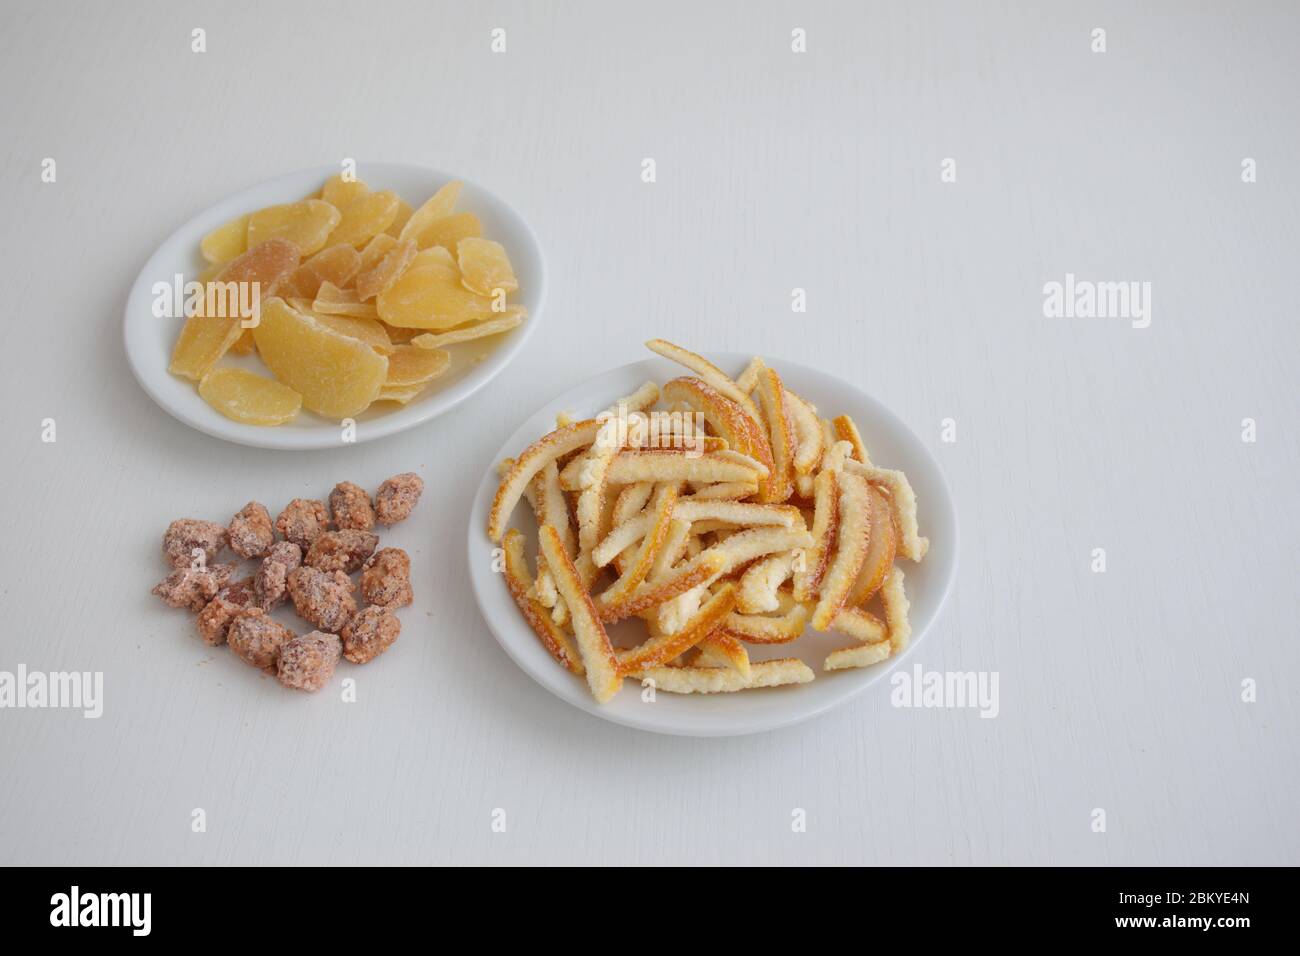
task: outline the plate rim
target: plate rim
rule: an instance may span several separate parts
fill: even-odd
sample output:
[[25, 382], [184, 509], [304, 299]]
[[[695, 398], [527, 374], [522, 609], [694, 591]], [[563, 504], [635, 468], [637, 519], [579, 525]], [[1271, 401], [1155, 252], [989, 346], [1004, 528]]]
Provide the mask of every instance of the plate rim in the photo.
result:
[[532, 248], [538, 265], [535, 298], [528, 320], [492, 352], [485, 374], [476, 379], [477, 369], [443, 393], [433, 395], [409, 417], [402, 416], [410, 406], [361, 424], [354, 442], [340, 443], [337, 425], [322, 425], [309, 431], [283, 432], [275, 428], [240, 423], [211, 412], [220, 421], [194, 416], [170, 402], [153, 383], [143, 367], [149, 359], [140, 353], [142, 343], [133, 343], [133, 331], [142, 319], [136, 318], [141, 300], [148, 300], [156, 271], [155, 260], [196, 222], [223, 205], [247, 193], [289, 185], [307, 177], [327, 178], [340, 171], [337, 163], [305, 167], [262, 180], [218, 198], [184, 220], [151, 251], [131, 285], [123, 308], [122, 343], [132, 375], [149, 398], [172, 418], [202, 434], [239, 445], [278, 451], [328, 450], [382, 439], [428, 423], [462, 404], [500, 375], [525, 347], [545, 313], [548, 273], [544, 248], [526, 217], [497, 191], [458, 173], [410, 162], [356, 160], [356, 170], [399, 169], [443, 182], [456, 180], [488, 196], [515, 220]]
[[[766, 720], [750, 720], [746, 725], [690, 726], [686, 727], [657, 725], [599, 705], [585, 693], [571, 696], [561, 693], [532, 668], [498, 630], [484, 606], [489, 596], [479, 587], [484, 579], [475, 562], [483, 557], [474, 549], [490, 546], [484, 532], [488, 505], [497, 485], [495, 466], [518, 442], [517, 437], [531, 419], [564, 410], [575, 395], [598, 379], [648, 366], [655, 367], [673, 363], [660, 357], [650, 357], [606, 369], [578, 382], [525, 417], [489, 461], [469, 509], [467, 532], [467, 569], [481, 619], [511, 661], [533, 681], [561, 701], [618, 726], [661, 735], [691, 737], [735, 737], [778, 730], [818, 717], [850, 701], [897, 670], [921, 643], [938, 622], [956, 583], [960, 556], [960, 528], [956, 502], [946, 475], [932, 451], [909, 425], [889, 407], [857, 385], [835, 375], [794, 361], [774, 361], [774, 367], [796, 369], [802, 374], [831, 379], [862, 397], [868, 406], [879, 406], [927, 459], [939, 483], [951, 533], [951, 564], [940, 588], [932, 616], [920, 633], [914, 633], [905, 651], [867, 671], [856, 681], [844, 681], [844, 691], [796, 712]], [[713, 351], [701, 354], [720, 367], [741, 367], [750, 357], [743, 353]], [[519, 627], [537, 640], [522, 618], [516, 618]]]

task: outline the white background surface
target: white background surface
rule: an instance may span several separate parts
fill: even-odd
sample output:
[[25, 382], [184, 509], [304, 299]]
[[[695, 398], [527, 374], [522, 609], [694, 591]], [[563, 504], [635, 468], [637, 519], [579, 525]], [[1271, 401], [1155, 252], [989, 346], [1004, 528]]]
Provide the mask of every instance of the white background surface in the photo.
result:
[[[0, 862], [37, 863], [1298, 863], [1296, 466], [1295, 296], [1300, 18], [1281, 4], [1048, 5], [674, 4], [190, 4], [7, 3], [0, 14], [1, 256], [8, 338], [0, 387], [6, 542], [0, 554], [0, 668], [104, 670], [105, 715], [96, 722], [69, 711], [0, 710]], [[963, 547], [957, 591], [917, 659], [929, 669], [998, 671], [1001, 714], [892, 708], [884, 683], [834, 714], [778, 733], [730, 740], [664, 739], [599, 722], [551, 697], [515, 668], [481, 624], [462, 567], [465, 509], [490, 454], [532, 407], [601, 370], [639, 358], [651, 334], [696, 347], [784, 356], [860, 382], [931, 442], [957, 497]], [[538, 230], [551, 268], [546, 325], [508, 376], [448, 417], [401, 436], [335, 451], [289, 454], [227, 446], [183, 427], [153, 405], [128, 374], [120, 342], [124, 295], [151, 250], [182, 221], [226, 194], [283, 172], [351, 156], [464, 170], [514, 203]], [[162, 571], [160, 532], [177, 515], [223, 519], [253, 496], [272, 506], [414, 468], [429, 486], [416, 518], [385, 539], [412, 551], [418, 596], [397, 646], [357, 676], [359, 702], [292, 694], [192, 635], [190, 620], [147, 594]], [[1065, 275], [1153, 283], [1153, 324], [1043, 318], [1041, 286]], [[489, 30], [507, 28], [508, 53], [489, 53]], [[807, 288], [808, 314], [790, 314], [791, 288]], [[808, 53], [790, 53], [791, 28], [808, 30]], [[1089, 572], [1092, 548], [1107, 548], [1108, 573]], [[42, 158], [57, 158], [58, 183], [40, 183]], [[1240, 182], [1241, 158], [1257, 159], [1259, 182]], [[1095, 26], [1108, 29], [1108, 53], [1089, 52]], [[1240, 441], [1242, 418], [1258, 419], [1258, 443]], [[942, 418], [957, 420], [958, 442], [939, 443]], [[641, 158], [657, 159], [658, 182], [640, 182]], [[957, 159], [958, 182], [940, 183], [942, 158]], [[194, 26], [207, 29], [208, 52], [189, 52]], [[1242, 679], [1258, 681], [1258, 702], [1240, 701]], [[45, 417], [57, 419], [57, 443], [39, 441]], [[207, 811], [207, 833], [190, 832], [194, 807]], [[792, 809], [807, 811], [807, 833], [791, 832]], [[1096, 807], [1107, 810], [1107, 833], [1089, 830]], [[491, 832], [493, 809], [507, 811], [507, 833]]]

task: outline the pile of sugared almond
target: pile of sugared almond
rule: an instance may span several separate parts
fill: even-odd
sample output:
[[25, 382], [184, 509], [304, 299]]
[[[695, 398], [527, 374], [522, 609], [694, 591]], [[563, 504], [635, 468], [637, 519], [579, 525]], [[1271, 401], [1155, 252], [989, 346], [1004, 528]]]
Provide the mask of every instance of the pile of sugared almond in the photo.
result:
[[[372, 501], [364, 489], [348, 481], [335, 485], [326, 505], [319, 500], [293, 499], [273, 522], [266, 507], [251, 501], [225, 525], [197, 519], [178, 519], [169, 525], [163, 539], [164, 555], [174, 570], [151, 591], [170, 606], [198, 612], [197, 627], [202, 640], [212, 647], [225, 643], [244, 661], [275, 675], [285, 687], [316, 692], [328, 683], [341, 656], [358, 665], [374, 659], [393, 643], [402, 629], [395, 610], [412, 602], [409, 555], [400, 548], [380, 548], [374, 524], [389, 526], [408, 518], [423, 491], [423, 479], [411, 472], [384, 480]], [[288, 597], [299, 616], [317, 629], [299, 636], [268, 615]], [[240, 562], [215, 563], [227, 547], [240, 559], [261, 561], [254, 574], [236, 580]], [[363, 609], [358, 609], [351, 573], [358, 572]]]

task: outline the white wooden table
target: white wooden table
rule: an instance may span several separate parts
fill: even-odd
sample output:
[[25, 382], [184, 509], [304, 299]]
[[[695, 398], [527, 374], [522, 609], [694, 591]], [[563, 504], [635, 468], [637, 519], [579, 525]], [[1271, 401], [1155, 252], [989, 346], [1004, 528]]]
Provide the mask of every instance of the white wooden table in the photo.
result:
[[[0, 710], [0, 863], [1300, 863], [1297, 732], [1296, 263], [1300, 222], [1297, 11], [1280, 3], [1068, 7], [904, 4], [691, 4], [372, 3], [363, 22], [348, 4], [190, 5], [19, 3], [0, 10], [4, 300], [8, 333], [0, 392], [6, 525], [0, 560], [0, 668], [104, 671], [104, 716], [94, 721], [65, 710]], [[663, 739], [598, 722], [550, 697], [513, 666], [481, 624], [463, 568], [465, 507], [493, 452], [528, 409], [592, 374], [637, 358], [652, 334], [696, 347], [783, 356], [858, 381], [905, 417], [938, 455], [958, 500], [963, 547], [957, 592], [916, 658], [929, 670], [999, 672], [1001, 713], [892, 708], [886, 685], [822, 719], [781, 732], [732, 740]], [[391, 440], [321, 453], [281, 454], [222, 444], [177, 424], [130, 377], [120, 343], [124, 295], [148, 254], [174, 227], [221, 196], [280, 172], [351, 156], [462, 169], [515, 203], [540, 232], [552, 277], [544, 330], [508, 376], [449, 416]], [[417, 595], [398, 646], [358, 676], [358, 702], [292, 694], [192, 635], [187, 617], [152, 598], [161, 529], [181, 514], [223, 519], [252, 496], [272, 505], [411, 468], [429, 484], [417, 518], [391, 535], [415, 560]], [[1152, 283], [1152, 323], [1043, 316], [1043, 285], [1065, 278]], [[790, 312], [793, 288], [806, 289], [807, 313]], [[206, 29], [206, 53], [190, 51], [194, 27]], [[506, 53], [489, 49], [495, 27], [506, 29]], [[1106, 573], [1091, 571], [1093, 548], [1106, 549]], [[793, 29], [805, 29], [807, 53], [791, 52]], [[1094, 27], [1106, 29], [1106, 53], [1092, 53]], [[56, 159], [57, 182], [40, 180], [45, 157]], [[1242, 419], [1257, 421], [1257, 441], [1242, 442]], [[656, 160], [656, 183], [641, 182], [644, 158]], [[45, 418], [56, 420], [57, 442], [40, 441]], [[956, 443], [939, 440], [945, 418], [956, 421]], [[1242, 182], [1243, 159], [1255, 159], [1257, 182]]]

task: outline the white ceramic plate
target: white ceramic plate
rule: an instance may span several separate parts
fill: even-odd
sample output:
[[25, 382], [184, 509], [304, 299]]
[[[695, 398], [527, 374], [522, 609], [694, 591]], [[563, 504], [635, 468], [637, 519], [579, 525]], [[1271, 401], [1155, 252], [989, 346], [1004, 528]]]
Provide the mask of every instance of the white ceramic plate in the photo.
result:
[[[167, 368], [181, 320], [153, 317], [154, 283], [172, 283], [177, 273], [191, 281], [204, 266], [198, 250], [200, 239], [208, 232], [235, 217], [269, 205], [300, 200], [319, 191], [325, 180], [339, 171], [338, 166], [323, 166], [284, 175], [229, 197], [194, 217], [169, 237], [149, 259], [132, 288], [125, 311], [124, 333], [127, 358], [140, 385], [162, 408], [179, 420], [214, 437], [257, 447], [292, 449], [335, 447], [340, 443], [340, 425], [303, 410], [293, 422], [274, 427], [247, 426], [222, 416], [203, 401], [192, 382], [169, 374]], [[477, 214], [487, 236], [506, 246], [521, 287], [514, 301], [527, 307], [529, 314], [522, 326], [504, 334], [451, 347], [452, 368], [405, 407], [383, 402], [357, 417], [357, 442], [388, 436], [427, 421], [459, 404], [498, 375], [524, 345], [542, 317], [546, 276], [540, 245], [525, 220], [499, 197], [460, 175], [409, 165], [361, 162], [356, 174], [374, 189], [391, 189], [416, 208], [447, 182], [458, 179], [465, 183], [457, 208]], [[221, 361], [270, 374], [255, 356], [228, 356]]]
[[[555, 664], [521, 616], [500, 574], [493, 571], [492, 546], [485, 531], [489, 509], [498, 484], [496, 463], [513, 455], [554, 427], [555, 413], [565, 410], [579, 417], [595, 414], [649, 379], [661, 383], [688, 372], [664, 359], [654, 358], [614, 369], [570, 390], [528, 418], [488, 464], [473, 504], [468, 531], [469, 571], [476, 599], [491, 631], [511, 658], [539, 684], [569, 703], [604, 719], [642, 730], [689, 736], [725, 736], [759, 732], [789, 725], [827, 711], [879, 681], [925, 639], [954, 581], [958, 548], [957, 521], [952, 498], [935, 460], [914, 433], [893, 412], [854, 386], [807, 367], [780, 361], [772, 362], [791, 389], [813, 402], [823, 415], [850, 414], [857, 423], [875, 464], [905, 470], [918, 498], [921, 532], [930, 538], [930, 550], [921, 565], [900, 559], [911, 607], [912, 638], [904, 654], [869, 668], [828, 673], [821, 669], [827, 652], [854, 643], [845, 636], [808, 631], [792, 645], [748, 648], [753, 659], [798, 655], [814, 669], [817, 678], [808, 684], [715, 695], [677, 695], [659, 692], [653, 702], [643, 702], [639, 687], [631, 680], [615, 698], [603, 705], [593, 702], [585, 682]], [[708, 358], [732, 374], [739, 374], [750, 358], [744, 354], [713, 354]], [[530, 508], [522, 502], [511, 519], [535, 543], [535, 527]]]

